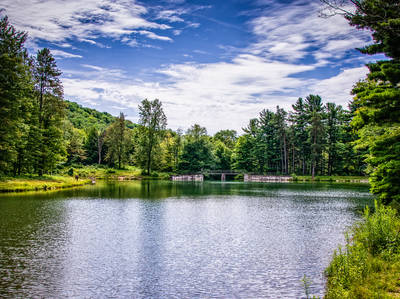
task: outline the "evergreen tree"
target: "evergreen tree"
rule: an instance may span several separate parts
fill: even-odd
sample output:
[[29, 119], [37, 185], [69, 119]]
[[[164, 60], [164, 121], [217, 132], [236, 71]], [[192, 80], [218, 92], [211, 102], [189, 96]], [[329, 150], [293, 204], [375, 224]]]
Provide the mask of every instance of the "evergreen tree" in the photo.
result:
[[39, 175], [51, 170], [60, 162], [64, 160], [66, 154], [65, 145], [63, 141], [62, 122], [65, 115], [65, 105], [63, 101], [63, 89], [59, 77], [61, 73], [57, 66], [54, 58], [48, 49], [46, 48], [38, 51], [33, 66], [33, 74], [35, 81], [35, 88], [37, 96], [36, 110], [38, 122], [37, 126], [40, 133], [40, 139], [36, 141], [41, 144], [39, 152], [35, 153], [36, 161], [36, 169]]
[[26, 50], [24, 46], [27, 36], [26, 32], [17, 31], [9, 22], [7, 17], [0, 18], [0, 70], [0, 117], [2, 124], [0, 127], [0, 173], [9, 173], [14, 169], [14, 174], [21, 171], [22, 165], [25, 159], [25, 152], [29, 130], [29, 118], [32, 108], [32, 85], [29, 67], [29, 62]]
[[279, 153], [281, 164], [281, 173], [288, 174], [288, 148], [287, 131], [288, 131], [286, 122], [287, 112], [283, 109], [278, 107], [277, 105], [277, 110], [275, 116], [275, 121], [276, 133], [277, 137], [279, 146]]
[[340, 136], [339, 137], [340, 130], [340, 115], [342, 108], [341, 106], [338, 106], [334, 103], [327, 103], [325, 107], [326, 112], [327, 124], [326, 122], [327, 144], [328, 163], [327, 167], [328, 175], [332, 175], [332, 174], [335, 169], [336, 163], [338, 159], [338, 144]]
[[233, 169], [238, 170], [244, 170], [248, 172], [254, 172], [256, 168], [256, 161], [253, 154], [253, 149], [255, 145], [255, 138], [249, 134], [245, 134], [240, 136], [237, 141], [234, 149], [232, 158], [233, 162]]
[[321, 162], [323, 145], [324, 128], [323, 121], [324, 116], [323, 111], [322, 101], [319, 95], [308, 95], [305, 100], [305, 109], [308, 119], [308, 140], [311, 146], [311, 171], [312, 179], [314, 179], [316, 172], [317, 165]]
[[361, 29], [369, 29], [375, 42], [363, 48], [361, 52], [368, 54], [384, 53], [390, 60], [379, 61], [367, 65], [370, 71], [366, 80], [357, 83], [352, 92], [355, 96], [353, 104], [357, 107], [352, 125], [358, 132], [360, 138], [356, 147], [369, 151], [365, 158], [368, 164], [368, 170], [371, 176], [371, 190], [387, 203], [393, 200], [400, 201], [400, 90], [399, 86], [400, 82], [400, 6], [398, 1], [384, 0], [365, 0], [361, 1], [353, 1], [355, 12], [347, 12], [345, 16], [352, 26]]
[[[298, 98], [296, 102], [292, 107], [293, 110], [290, 114], [289, 120], [290, 120], [293, 133], [294, 154], [293, 163], [299, 165], [294, 167], [294, 172], [297, 173], [301, 170], [301, 172], [304, 176], [306, 174], [307, 166], [307, 161], [309, 156], [310, 148], [308, 140], [307, 126], [308, 118], [306, 113], [306, 109], [302, 98]], [[297, 164], [294, 160], [298, 161]]]

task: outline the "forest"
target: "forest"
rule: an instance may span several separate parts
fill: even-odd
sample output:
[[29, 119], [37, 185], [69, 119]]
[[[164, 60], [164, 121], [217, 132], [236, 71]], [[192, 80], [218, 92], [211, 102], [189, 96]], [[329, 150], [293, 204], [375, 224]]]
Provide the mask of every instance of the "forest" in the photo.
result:
[[[385, 32], [376, 33], [378, 42], [361, 50], [368, 54], [383, 53], [392, 59], [369, 64], [368, 78], [355, 84], [353, 91], [354, 98], [346, 108], [312, 94], [299, 98], [288, 112], [278, 106], [274, 111], [267, 109], [260, 111], [257, 118], [251, 119], [241, 135], [234, 130], [221, 130], [210, 137], [206, 128], [194, 123], [186, 132], [167, 129], [167, 119], [160, 100], [143, 99], [138, 108], [140, 118], [137, 125], [126, 119], [123, 113], [116, 117], [84, 107], [64, 99], [61, 72], [50, 50], [45, 48], [30, 56], [24, 44], [28, 33], [18, 31], [5, 16], [0, 21], [0, 58], [1, 70], [0, 93], [2, 125], [0, 129], [0, 175], [5, 176], [19, 176], [25, 174], [56, 174], [62, 169], [87, 165], [96, 165], [121, 169], [131, 165], [142, 169], [142, 173], [149, 175], [154, 171], [173, 173], [197, 173], [209, 170], [234, 170], [247, 173], [272, 174], [309, 175], [313, 178], [318, 175], [370, 175], [373, 192], [380, 194], [383, 199], [389, 201], [399, 196], [400, 162], [399, 123], [399, 47], [385, 38]], [[358, 20], [354, 18], [354, 26], [361, 26]]]

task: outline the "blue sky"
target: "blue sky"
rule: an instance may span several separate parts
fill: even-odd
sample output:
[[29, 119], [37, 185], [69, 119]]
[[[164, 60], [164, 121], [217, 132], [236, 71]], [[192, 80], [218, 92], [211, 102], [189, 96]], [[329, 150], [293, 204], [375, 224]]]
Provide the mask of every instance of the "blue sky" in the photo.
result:
[[75, 101], [85, 106], [118, 115], [121, 110], [135, 123], [138, 119], [138, 105], [144, 98], [161, 100], [168, 119], [168, 126], [173, 129], [185, 129], [195, 123], [205, 126], [211, 134], [222, 129], [235, 129], [239, 131], [264, 108], [274, 109], [277, 105], [289, 109], [298, 97], [304, 97], [311, 93], [320, 94], [325, 102], [329, 101], [346, 106], [351, 97], [350, 91], [353, 84], [364, 77], [367, 71], [365, 64], [375, 58], [361, 54], [354, 48], [363, 46], [371, 41], [369, 32], [357, 30], [349, 26], [342, 16], [323, 18], [319, 17], [321, 6], [319, 1], [234, 0], [230, 1], [195, 1], [175, 0], [153, 1], [117, 0], [3, 0], [0, 7], [16, 27], [29, 33], [28, 47], [32, 55], [41, 47], [50, 48], [62, 73], [65, 99]]

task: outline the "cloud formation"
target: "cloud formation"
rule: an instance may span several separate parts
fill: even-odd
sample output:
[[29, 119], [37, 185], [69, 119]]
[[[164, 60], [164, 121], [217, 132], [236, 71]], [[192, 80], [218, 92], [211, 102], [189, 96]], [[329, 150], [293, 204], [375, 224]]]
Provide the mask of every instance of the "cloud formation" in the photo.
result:
[[[214, 14], [205, 14], [211, 6], [190, 6], [182, 1], [168, 1], [168, 5], [151, 7], [133, 0], [88, 0], [84, 2], [77, 0], [37, 0], [22, 10], [23, 0], [5, 0], [3, 5], [18, 28], [28, 31], [33, 38], [43, 40], [64, 50], [52, 50], [55, 56], [71, 62], [71, 67], [63, 69], [63, 81], [66, 98], [90, 105], [115, 114], [122, 110], [132, 121], [137, 121], [137, 107], [141, 100], [159, 98], [163, 103], [171, 129], [188, 129], [194, 122], [206, 127], [211, 134], [221, 129], [233, 128], [239, 131], [264, 108], [273, 109], [278, 106], [289, 109], [298, 97], [304, 97], [311, 93], [320, 94], [325, 102], [330, 101], [346, 106], [351, 97], [350, 90], [355, 82], [365, 77], [366, 68], [361, 66], [364, 60], [352, 49], [366, 44], [370, 39], [367, 33], [360, 32], [353, 28], [340, 16], [325, 19], [318, 17], [319, 2], [299, 0], [284, 4], [280, 1], [259, 0], [255, 3], [261, 7], [251, 11], [242, 12], [236, 17], [245, 17], [247, 22], [231, 24], [229, 19], [216, 19]], [[142, 43], [143, 37], [153, 42], [162, 41], [169, 51], [150, 54], [151, 59], [161, 60], [160, 64], [141, 68], [135, 74], [127, 67], [101, 66], [101, 61], [87, 62], [82, 50], [79, 54], [70, 53], [77, 49], [74, 40], [91, 45], [104, 47], [116, 40], [125, 45], [131, 46], [130, 52], [139, 51], [145, 52], [143, 47], [157, 47], [157, 45]], [[245, 43], [208, 44], [203, 48], [190, 48], [188, 43], [204, 40], [209, 43], [208, 37], [213, 28], [217, 31], [249, 36]], [[176, 57], [168, 60], [170, 52]], [[188, 27], [192, 35], [186, 36]], [[64, 58], [81, 58], [73, 60]], [[176, 56], [185, 58], [180, 60]]]
[[2, 5], [6, 14], [12, 17], [12, 23], [18, 28], [28, 32], [30, 37], [34, 39], [39, 39], [51, 42], [61, 42], [71, 39], [75, 39], [91, 43], [96, 44], [96, 38], [101, 37], [119, 38], [131, 34], [138, 29], [148, 30], [153, 29], [165, 30], [170, 28], [169, 25], [147, 20], [146, 15], [149, 12], [147, 8], [133, 0], [87, 0], [83, 1], [77, 0], [70, 0], [66, 1], [58, 0], [33, 0], [28, 6], [25, 0], [3, 0]]
[[338, 15], [327, 18], [323, 18], [319, 17], [319, 12], [321, 8], [321, 3], [309, 1], [298, 0], [294, 2], [287, 8], [286, 3], [276, 2], [268, 9], [267, 13], [259, 16], [252, 20], [249, 24], [252, 30], [257, 37], [257, 42], [249, 46], [248, 51], [256, 55], [261, 55], [278, 59], [294, 61], [311, 56], [320, 64], [327, 64], [327, 59], [334, 58], [341, 58], [350, 50], [365, 45], [370, 39], [369, 35], [365, 32], [361, 32], [349, 26], [348, 22], [342, 16]]

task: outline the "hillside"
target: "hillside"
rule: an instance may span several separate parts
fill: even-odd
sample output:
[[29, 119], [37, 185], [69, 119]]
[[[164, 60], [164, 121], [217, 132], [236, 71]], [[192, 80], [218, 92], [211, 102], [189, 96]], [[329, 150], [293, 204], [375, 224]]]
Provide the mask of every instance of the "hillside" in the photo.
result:
[[[84, 107], [74, 102], [69, 101], [65, 100], [66, 106], [67, 117], [75, 128], [82, 129], [86, 130], [94, 126], [100, 128], [104, 128], [111, 124], [116, 118], [116, 117], [106, 112], [100, 112], [94, 109]], [[131, 128], [135, 127], [135, 124], [128, 120], [127, 121], [127, 127]]]

